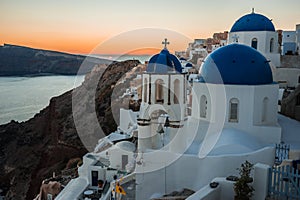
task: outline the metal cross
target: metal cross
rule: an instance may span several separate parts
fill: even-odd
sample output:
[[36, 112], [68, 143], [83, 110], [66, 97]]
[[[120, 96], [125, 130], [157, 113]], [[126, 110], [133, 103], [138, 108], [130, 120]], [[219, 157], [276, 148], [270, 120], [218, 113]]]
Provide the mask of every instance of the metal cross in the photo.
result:
[[167, 41], [167, 39], [166, 37], [162, 43], [164, 45], [164, 49], [167, 49], [167, 45], [169, 45], [171, 43]]

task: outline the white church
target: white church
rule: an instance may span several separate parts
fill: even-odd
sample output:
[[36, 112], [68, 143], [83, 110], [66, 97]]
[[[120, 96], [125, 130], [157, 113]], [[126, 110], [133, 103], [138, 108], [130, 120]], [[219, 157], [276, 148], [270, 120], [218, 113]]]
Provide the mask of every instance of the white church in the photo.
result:
[[160, 53], [151, 57], [145, 72], [141, 74], [142, 83], [141, 106], [138, 112], [120, 109], [120, 125], [117, 131], [100, 140], [94, 151], [85, 155], [83, 159], [83, 165], [78, 169], [79, 177], [71, 181], [59, 195], [56, 199], [84, 199], [86, 191], [98, 192], [97, 187], [97, 180], [101, 179], [110, 186], [102, 192], [98, 199], [110, 199], [119, 197], [111, 191], [116, 189], [116, 181], [122, 186], [127, 194], [119, 199], [158, 199], [166, 194], [187, 188], [196, 192], [186, 199], [233, 199], [233, 189], [215, 191], [207, 186], [214, 180], [227, 181], [217, 178], [237, 174], [236, 168], [247, 160], [260, 166], [254, 174], [254, 187], [256, 191], [253, 199], [262, 199], [267, 196], [266, 168], [274, 165], [275, 153], [274, 144], [282, 142], [291, 143], [291, 147], [299, 157], [300, 141], [299, 137], [300, 123], [291, 120], [277, 113], [279, 85], [274, 81], [270, 62], [277, 66], [279, 57], [277, 50], [277, 35], [271, 21], [264, 16], [253, 12], [240, 18], [233, 26], [229, 34], [230, 44], [220, 48], [211, 53], [202, 64], [198, 80], [188, 81], [187, 73], [182, 73], [182, 67], [177, 57], [170, 53], [167, 47], [167, 41], [163, 42], [164, 46]]
[[253, 47], [262, 53], [267, 59], [271, 61], [274, 66], [279, 67], [280, 65], [280, 57], [279, 50], [278, 35], [272, 22], [273, 21], [263, 15], [255, 13], [253, 8], [252, 13], [243, 16], [236, 21], [232, 27], [229, 33], [228, 43], [238, 43]]

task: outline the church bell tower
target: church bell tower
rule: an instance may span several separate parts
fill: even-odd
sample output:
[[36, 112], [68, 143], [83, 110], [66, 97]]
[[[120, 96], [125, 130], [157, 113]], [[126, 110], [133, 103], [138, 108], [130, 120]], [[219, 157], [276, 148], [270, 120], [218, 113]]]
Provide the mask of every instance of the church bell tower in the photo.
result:
[[177, 57], [169, 52], [167, 48], [168, 42], [166, 38], [162, 43], [164, 47], [159, 54], [152, 56], [148, 64], [147, 69], [142, 75], [142, 100], [138, 122], [138, 126], [139, 140], [138, 149], [143, 152], [147, 149], [159, 149], [169, 144], [168, 149], [172, 151], [177, 144], [172, 144], [173, 139], [183, 127], [186, 116], [186, 76], [182, 72], [182, 67]]

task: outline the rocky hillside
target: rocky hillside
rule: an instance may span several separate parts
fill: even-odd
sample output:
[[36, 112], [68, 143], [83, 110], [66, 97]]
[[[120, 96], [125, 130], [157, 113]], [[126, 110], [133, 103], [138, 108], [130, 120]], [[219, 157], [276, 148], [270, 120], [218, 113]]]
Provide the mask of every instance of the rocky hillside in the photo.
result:
[[291, 92], [292, 91], [285, 90], [284, 95], [283, 93], [283, 98], [281, 102], [281, 113], [284, 115], [297, 120], [300, 121], [300, 84], [295, 90]]
[[0, 76], [13, 76], [36, 75], [49, 74], [72, 75], [76, 75], [81, 65], [84, 60], [84, 68], [80, 72], [81, 74], [85, 74], [91, 70], [96, 64], [109, 64], [111, 61], [103, 59], [94, 58], [90, 57], [86, 60], [86, 56], [79, 55], [75, 55], [53, 51], [36, 49], [20, 46], [4, 44], [4, 46], [0, 46]]
[[[108, 133], [115, 130], [116, 126], [111, 113], [111, 95], [115, 85], [120, 78], [128, 71], [140, 63], [137, 61], [112, 62], [104, 71], [104, 67], [100, 65], [87, 76], [83, 84], [78, 88], [51, 99], [49, 106], [42, 110], [31, 119], [23, 123], [13, 122], [0, 126], [0, 187], [6, 195], [6, 199], [13, 200], [18, 200], [25, 199], [32, 200], [39, 191], [42, 180], [51, 176], [53, 172], [59, 173], [66, 165], [70, 159], [81, 157], [95, 144], [101, 135], [88, 135], [96, 132], [95, 126], [99, 121], [106, 133]], [[81, 140], [83, 136], [77, 133], [82, 130], [86, 133], [88, 138], [92, 138], [90, 146], [85, 146]], [[93, 116], [96, 111], [96, 122]], [[75, 129], [74, 120], [77, 121]], [[96, 90], [93, 89], [96, 82]], [[118, 91], [122, 94], [122, 88]], [[72, 94], [76, 100], [72, 99]], [[72, 114], [72, 107], [74, 108]]]

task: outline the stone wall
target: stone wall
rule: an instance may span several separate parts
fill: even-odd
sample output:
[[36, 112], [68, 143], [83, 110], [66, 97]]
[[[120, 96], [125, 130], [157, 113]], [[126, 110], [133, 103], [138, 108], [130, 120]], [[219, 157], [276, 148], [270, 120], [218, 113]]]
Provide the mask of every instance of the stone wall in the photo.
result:
[[280, 58], [281, 62], [281, 66], [279, 67], [285, 67], [296, 68], [300, 68], [300, 56], [290, 55], [282, 55]]
[[289, 94], [286, 98], [282, 99], [281, 108], [281, 113], [285, 115], [286, 116], [290, 117], [299, 121], [300, 121], [300, 105], [296, 105], [297, 100], [297, 96], [300, 95], [300, 86], [298, 86], [294, 91]]

